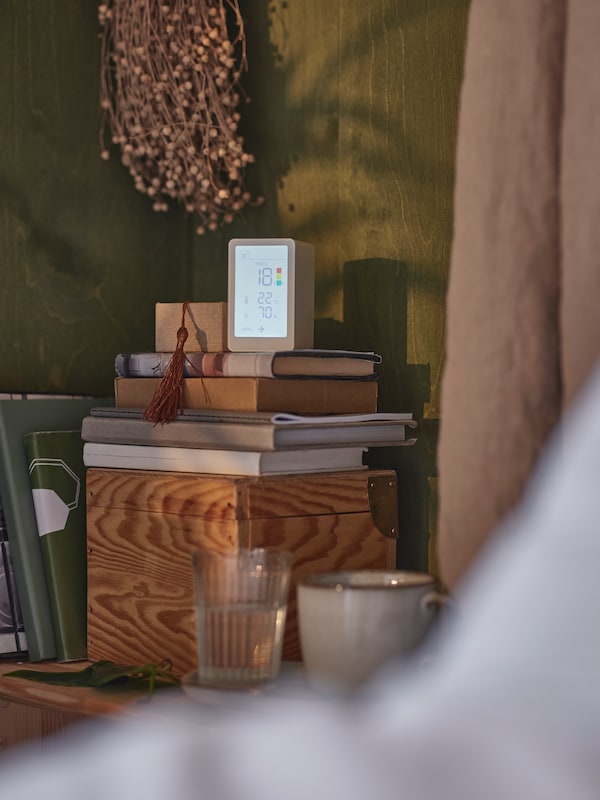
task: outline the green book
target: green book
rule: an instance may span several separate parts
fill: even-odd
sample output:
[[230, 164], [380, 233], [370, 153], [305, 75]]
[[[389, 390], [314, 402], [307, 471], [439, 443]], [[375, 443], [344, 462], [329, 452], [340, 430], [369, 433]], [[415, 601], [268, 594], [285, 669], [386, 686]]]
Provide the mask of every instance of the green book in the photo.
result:
[[80, 427], [83, 419], [94, 406], [112, 404], [112, 398], [90, 398], [30, 399], [0, 399], [0, 493], [5, 515], [6, 527], [27, 642], [30, 661], [38, 661], [56, 658], [56, 647], [47, 585], [35, 513], [27, 460], [23, 438], [28, 433], [38, 430], [64, 430]]
[[38, 531], [48, 591], [58, 661], [80, 660], [87, 658], [87, 617], [86, 613], [87, 581], [85, 479], [85, 468], [83, 463], [81, 429], [65, 431], [36, 431], [25, 435], [24, 440]]

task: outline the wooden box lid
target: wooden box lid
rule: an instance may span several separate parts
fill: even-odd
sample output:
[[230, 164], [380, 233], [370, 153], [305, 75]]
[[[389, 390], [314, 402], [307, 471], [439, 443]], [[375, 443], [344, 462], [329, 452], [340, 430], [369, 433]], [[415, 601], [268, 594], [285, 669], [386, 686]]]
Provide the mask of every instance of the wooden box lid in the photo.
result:
[[377, 527], [387, 536], [397, 536], [396, 475], [392, 470], [368, 470], [288, 476], [247, 477], [90, 468], [87, 473], [86, 483], [88, 508], [105, 508], [179, 514], [222, 520], [246, 520], [370, 512]]

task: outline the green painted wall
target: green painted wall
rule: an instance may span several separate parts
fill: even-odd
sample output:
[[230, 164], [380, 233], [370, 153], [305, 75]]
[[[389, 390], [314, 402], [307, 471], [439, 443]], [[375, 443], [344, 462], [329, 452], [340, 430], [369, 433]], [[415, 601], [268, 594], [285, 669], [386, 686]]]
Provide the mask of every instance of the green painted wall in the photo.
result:
[[451, 236], [453, 168], [468, 0], [240, 0], [247, 28], [249, 69], [244, 84], [251, 101], [243, 110], [247, 148], [258, 160], [248, 173], [250, 188], [265, 197], [265, 206], [246, 210], [243, 218], [214, 235], [195, 237], [192, 222], [178, 211], [155, 215], [116, 159], [105, 164], [98, 156], [99, 31], [95, 3], [78, 0], [5, 0], [0, 6], [0, 227], [0, 389], [110, 392], [114, 354], [120, 350], [152, 348], [154, 302], [174, 300], [223, 300], [226, 296], [226, 245], [233, 236], [290, 236], [313, 243], [317, 258], [316, 345], [373, 349], [384, 356], [380, 393], [380, 410], [412, 410], [421, 422], [417, 447], [377, 452], [373, 462], [398, 469], [402, 537], [399, 560], [404, 566], [427, 568], [435, 514], [435, 461], [444, 334], [444, 306]]
[[95, 3], [76, 0], [4, 0], [0, 5], [0, 310], [0, 391], [12, 390], [111, 393], [114, 354], [129, 347], [153, 347], [154, 301], [179, 298], [188, 291], [190, 251], [190, 223], [177, 212], [160, 216], [153, 213], [145, 198], [135, 191], [129, 176], [117, 159], [106, 163], [99, 158], [99, 80], [100, 42]]

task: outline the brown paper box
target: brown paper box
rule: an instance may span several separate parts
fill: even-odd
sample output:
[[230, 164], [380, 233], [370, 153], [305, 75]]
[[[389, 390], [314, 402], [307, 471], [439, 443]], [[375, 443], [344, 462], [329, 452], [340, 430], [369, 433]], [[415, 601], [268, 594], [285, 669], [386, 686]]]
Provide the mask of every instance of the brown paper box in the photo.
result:
[[[189, 303], [185, 316], [185, 326], [188, 331], [188, 338], [185, 344], [185, 349], [189, 352], [227, 352], [227, 302], [215, 302], [201, 303]], [[183, 302], [178, 303], [156, 303], [155, 314], [155, 352], [171, 352], [175, 350], [177, 345], [177, 332], [181, 324]]]

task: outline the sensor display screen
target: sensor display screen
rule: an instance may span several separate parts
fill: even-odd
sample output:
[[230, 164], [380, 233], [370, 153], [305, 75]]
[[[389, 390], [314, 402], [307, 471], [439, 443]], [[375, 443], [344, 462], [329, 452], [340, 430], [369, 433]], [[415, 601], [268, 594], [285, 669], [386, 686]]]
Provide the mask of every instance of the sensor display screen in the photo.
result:
[[278, 245], [249, 245], [235, 246], [234, 266], [235, 270], [234, 325], [234, 336], [245, 337], [285, 338], [288, 334], [288, 295], [289, 287], [288, 246]]

